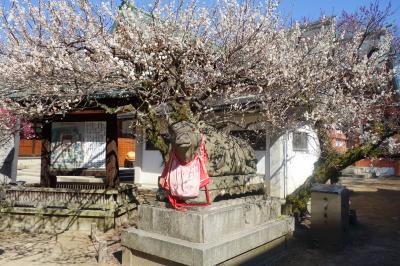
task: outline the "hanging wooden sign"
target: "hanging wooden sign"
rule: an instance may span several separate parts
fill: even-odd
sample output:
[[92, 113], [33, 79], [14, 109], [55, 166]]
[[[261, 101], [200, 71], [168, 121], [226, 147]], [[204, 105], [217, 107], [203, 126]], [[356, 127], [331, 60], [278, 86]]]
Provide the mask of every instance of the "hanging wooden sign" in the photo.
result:
[[51, 152], [50, 165], [51, 169], [105, 169], [106, 165], [106, 121], [88, 121], [86, 122], [53, 122], [51, 132]]

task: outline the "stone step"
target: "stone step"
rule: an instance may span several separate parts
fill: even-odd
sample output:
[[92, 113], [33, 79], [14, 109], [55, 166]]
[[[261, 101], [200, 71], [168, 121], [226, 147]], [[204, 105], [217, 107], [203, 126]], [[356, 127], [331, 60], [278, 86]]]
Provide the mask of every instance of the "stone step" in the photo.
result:
[[20, 176], [34, 176], [32, 177], [36, 176], [40, 176], [40, 172], [24, 172], [18, 171], [17, 173], [17, 177]]
[[18, 169], [40, 169], [41, 167], [41, 162], [40, 158], [19, 158], [18, 161]]
[[[123, 247], [123, 265], [129, 266], [138, 265], [176, 265], [176, 263], [181, 263], [185, 265], [202, 266], [209, 266], [221, 263], [236, 257], [256, 248], [267, 244], [279, 239], [284, 239], [292, 234], [294, 230], [294, 221], [293, 217], [285, 216], [266, 222], [258, 226], [251, 227], [234, 234], [223, 235], [214, 241], [205, 243], [197, 243], [134, 228], [125, 229], [122, 233], [121, 239], [121, 243]], [[192, 224], [188, 229], [196, 230], [196, 224]], [[266, 246], [265, 251], [274, 247], [273, 245]], [[153, 261], [160, 262], [160, 264], [152, 264]], [[160, 258], [166, 260], [161, 263]], [[168, 219], [165, 223], [171, 223]], [[143, 254], [137, 254], [138, 251]]]
[[369, 175], [365, 174], [343, 174], [342, 173], [341, 178], [343, 177], [348, 178], [360, 178], [358, 179], [368, 178]]
[[40, 172], [41, 168], [40, 167], [36, 168], [23, 168], [17, 167], [17, 170], [20, 171], [36, 172]]

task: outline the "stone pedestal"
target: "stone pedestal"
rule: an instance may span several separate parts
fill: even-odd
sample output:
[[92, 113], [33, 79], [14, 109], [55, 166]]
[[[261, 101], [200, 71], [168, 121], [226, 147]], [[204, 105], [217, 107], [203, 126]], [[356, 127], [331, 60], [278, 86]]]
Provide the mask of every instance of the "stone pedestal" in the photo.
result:
[[348, 241], [349, 225], [349, 191], [343, 186], [323, 184], [317, 184], [312, 187], [311, 192], [311, 209], [312, 213], [311, 226], [311, 231], [314, 241], [319, 246], [328, 249], [338, 250], [344, 247]]
[[284, 244], [286, 237], [290, 236], [294, 229], [294, 221], [292, 217], [281, 216], [280, 209], [280, 203], [278, 199], [266, 198], [262, 196], [250, 196], [242, 198], [215, 202], [209, 207], [194, 207], [186, 212], [182, 212], [166, 207], [165, 203], [157, 203], [153, 205], [139, 205], [139, 217], [138, 228], [130, 228], [122, 232], [123, 258], [123, 265], [208, 265], [214, 265], [235, 260], [234, 264], [240, 263], [240, 256], [249, 261], [249, 254], [257, 254], [256, 249], [266, 251], [274, 246]]

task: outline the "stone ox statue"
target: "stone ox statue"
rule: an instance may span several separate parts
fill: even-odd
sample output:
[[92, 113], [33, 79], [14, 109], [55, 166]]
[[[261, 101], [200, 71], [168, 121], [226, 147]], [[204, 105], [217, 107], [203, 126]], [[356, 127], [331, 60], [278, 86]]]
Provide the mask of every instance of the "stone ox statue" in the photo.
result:
[[199, 150], [202, 136], [204, 137], [208, 159], [206, 166], [209, 176], [213, 177], [235, 175], [256, 174], [256, 158], [253, 150], [245, 141], [218, 131], [211, 127], [204, 124], [197, 126], [189, 121], [183, 121], [174, 124], [169, 127], [172, 149], [176, 150], [176, 154], [182, 162], [187, 162], [191, 161]]
[[[212, 181], [208, 186], [212, 200], [219, 196], [243, 194], [251, 192], [264, 192], [264, 177], [256, 175], [256, 159], [254, 151], [246, 141], [218, 131], [212, 127], [203, 123], [197, 125], [188, 121], [182, 121], [171, 125], [169, 128], [171, 143], [171, 151], [183, 164], [193, 161], [201, 150], [201, 146], [204, 142], [208, 160], [205, 161], [205, 168]], [[200, 194], [197, 200], [201, 201], [205, 199]], [[196, 202], [196, 198], [188, 201]]]

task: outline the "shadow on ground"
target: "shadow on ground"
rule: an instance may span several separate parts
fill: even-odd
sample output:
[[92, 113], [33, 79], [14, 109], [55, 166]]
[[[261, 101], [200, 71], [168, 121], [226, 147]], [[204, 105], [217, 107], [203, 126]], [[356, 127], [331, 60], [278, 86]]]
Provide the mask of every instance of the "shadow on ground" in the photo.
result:
[[117, 251], [113, 253], [113, 255], [121, 265], [122, 263], [122, 251], [120, 250], [121, 251]]
[[347, 244], [343, 249], [334, 251], [324, 249], [315, 244], [310, 237], [310, 222], [306, 221], [296, 226], [296, 230], [293, 241], [287, 250], [275, 264], [288, 266], [295, 265], [308, 265], [306, 266], [318, 265], [400, 265], [400, 177], [390, 188], [386, 185], [391, 180], [381, 180], [383, 185], [378, 182], [371, 184], [369, 182], [365, 183], [363, 189], [363, 181], [358, 180], [357, 186], [352, 186], [352, 182], [346, 184], [350, 189], [355, 188], [351, 195], [351, 209], [356, 209], [358, 223], [350, 226], [349, 237]]
[[15, 233], [9, 232], [0, 232], [0, 246], [4, 254], [0, 253], [0, 265], [74, 265], [96, 265], [97, 263], [94, 257], [95, 252], [87, 236], [70, 234], [65, 234], [57, 236], [58, 237], [45, 234]]

